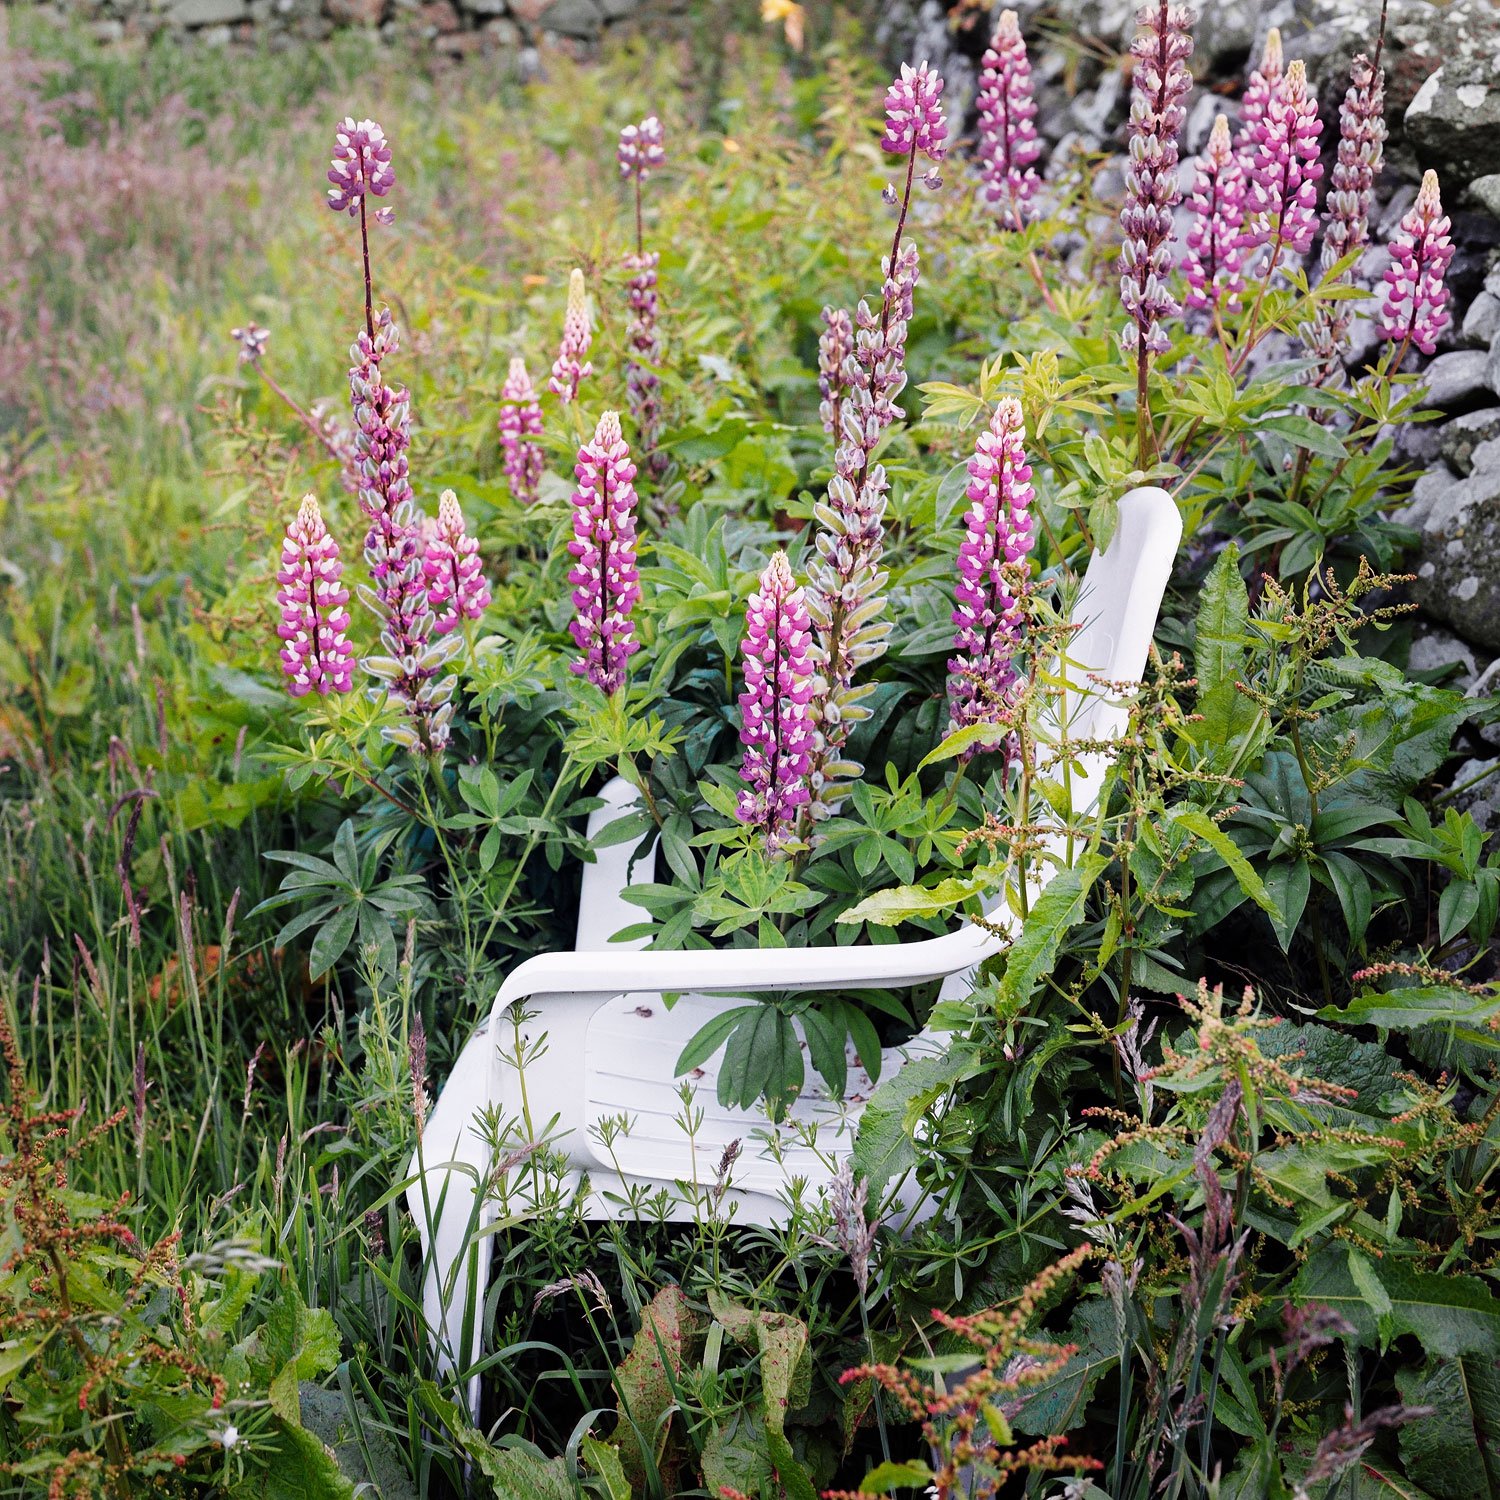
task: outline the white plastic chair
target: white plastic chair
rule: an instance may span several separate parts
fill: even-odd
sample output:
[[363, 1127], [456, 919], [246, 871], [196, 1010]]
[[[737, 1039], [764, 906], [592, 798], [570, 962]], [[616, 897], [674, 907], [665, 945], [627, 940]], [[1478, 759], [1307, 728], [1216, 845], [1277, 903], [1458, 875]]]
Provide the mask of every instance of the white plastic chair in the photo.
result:
[[[814, 1196], [832, 1179], [831, 1163], [849, 1151], [872, 1080], [852, 1057], [845, 1100], [830, 1099], [815, 1074], [783, 1124], [716, 1102], [718, 1055], [692, 1079], [703, 1121], [691, 1141], [678, 1122], [683, 1108], [674, 1066], [688, 1040], [738, 997], [776, 990], [903, 988], [942, 978], [945, 994], [965, 994], [978, 964], [1001, 951], [1007, 938], [967, 920], [947, 935], [913, 942], [809, 949], [646, 951], [637, 943], [610, 942], [612, 934], [641, 920], [641, 910], [621, 896], [630, 883], [654, 879], [655, 855], [632, 862], [630, 845], [603, 847], [583, 873], [575, 952], [540, 954], [521, 963], [501, 985], [490, 1016], [465, 1046], [424, 1131], [423, 1173], [407, 1192], [427, 1256], [424, 1309], [446, 1367], [468, 1368], [479, 1312], [469, 1298], [486, 1284], [493, 1239], [473, 1233], [494, 1211], [474, 1204], [493, 1166], [478, 1116], [491, 1108], [508, 1121], [523, 1113], [510, 1006], [532, 1013], [522, 1034], [545, 1048], [523, 1068], [526, 1102], [539, 1133], [552, 1121], [547, 1143], [565, 1154], [572, 1183], [588, 1182], [583, 1211], [593, 1218], [625, 1218], [627, 1186], [665, 1187], [675, 1200], [666, 1217], [692, 1218], [695, 1206], [676, 1184], [711, 1185], [724, 1148], [738, 1140], [741, 1149], [720, 1211], [733, 1204], [736, 1223], [781, 1223], [791, 1180], [801, 1177]], [[1140, 488], [1121, 499], [1117, 529], [1105, 554], [1095, 553], [1081, 585], [1067, 651], [1069, 688], [1060, 710], [1071, 740], [1105, 741], [1117, 736], [1128, 718], [1128, 703], [1104, 696], [1095, 683], [1139, 681], [1181, 535], [1176, 505], [1161, 488]], [[1075, 817], [1086, 816], [1097, 804], [1109, 758], [1098, 751], [1080, 756], [1069, 778]], [[636, 790], [618, 778], [602, 790], [605, 805], [589, 818], [590, 837], [636, 802]], [[923, 1034], [883, 1055], [883, 1078], [914, 1055], [941, 1047], [938, 1038]], [[998, 896], [985, 916], [992, 926], [1011, 931], [1018, 924]], [[604, 1148], [599, 1125], [621, 1116], [630, 1126]], [[797, 1126], [817, 1125], [816, 1150]]]

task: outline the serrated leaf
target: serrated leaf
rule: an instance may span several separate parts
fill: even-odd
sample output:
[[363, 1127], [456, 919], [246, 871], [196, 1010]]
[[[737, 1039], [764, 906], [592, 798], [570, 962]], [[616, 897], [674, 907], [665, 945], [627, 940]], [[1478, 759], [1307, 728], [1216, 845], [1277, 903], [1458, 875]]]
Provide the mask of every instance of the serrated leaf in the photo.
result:
[[1035, 902], [1007, 955], [1006, 968], [998, 989], [997, 1005], [1012, 1013], [1026, 1004], [1043, 975], [1052, 968], [1065, 935], [1084, 917], [1088, 892], [1109, 861], [1100, 854], [1089, 854], [1075, 866], [1058, 871]]
[[1200, 700], [1222, 684], [1231, 685], [1245, 676], [1247, 653], [1245, 642], [1249, 617], [1248, 591], [1239, 570], [1239, 548], [1231, 541], [1208, 572], [1199, 595], [1194, 638], [1194, 664]]

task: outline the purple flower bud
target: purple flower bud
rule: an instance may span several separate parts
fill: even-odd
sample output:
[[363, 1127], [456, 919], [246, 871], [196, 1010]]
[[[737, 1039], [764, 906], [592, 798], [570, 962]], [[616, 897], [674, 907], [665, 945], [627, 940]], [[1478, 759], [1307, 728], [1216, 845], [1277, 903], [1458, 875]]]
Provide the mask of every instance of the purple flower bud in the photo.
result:
[[483, 573], [478, 540], [466, 534], [464, 519], [454, 492], [446, 489], [441, 496], [438, 516], [424, 539], [423, 571], [429, 603], [436, 613], [435, 631], [440, 635], [453, 631], [461, 619], [479, 620], [491, 601], [491, 592]]
[[1031, 467], [1027, 464], [1023, 445], [1024, 423], [1020, 402], [1012, 397], [999, 401], [988, 431], [980, 435], [968, 467], [970, 480], [966, 493], [971, 505], [964, 518], [965, 533], [957, 558], [954, 657], [950, 659], [950, 731], [976, 724], [1002, 722], [1019, 678], [1014, 658], [1022, 633], [1021, 579], [1033, 542]]
[[977, 147], [987, 200], [999, 206], [1002, 228], [1020, 230], [1036, 215], [1031, 203], [1039, 181], [1033, 165], [1042, 151], [1033, 120], [1036, 114], [1028, 55], [1015, 10], [1003, 10], [990, 47], [983, 56], [978, 90], [979, 132]]
[[664, 164], [663, 129], [658, 117], [653, 115], [645, 118], [637, 125], [627, 125], [621, 130], [617, 151], [617, 157], [621, 175], [625, 178], [635, 177], [643, 180]]
[[264, 355], [270, 336], [269, 330], [261, 327], [252, 321], [241, 327], [231, 329], [231, 336], [239, 346], [239, 363], [244, 364], [257, 364]]
[[1185, 304], [1194, 308], [1227, 311], [1236, 311], [1245, 285], [1242, 270], [1242, 245], [1246, 184], [1241, 166], [1232, 149], [1227, 115], [1217, 115], [1203, 156], [1199, 163], [1191, 199], [1193, 218], [1187, 236], [1187, 252], [1181, 264], [1190, 285]]
[[944, 86], [943, 77], [924, 62], [915, 67], [902, 63], [899, 74], [889, 87], [885, 102], [886, 119], [881, 148], [888, 153], [902, 156], [920, 154], [935, 162], [941, 161], [945, 152], [946, 125], [940, 101]]
[[1316, 183], [1323, 173], [1318, 157], [1318, 141], [1321, 130], [1315, 97], [1309, 91], [1304, 64], [1299, 59], [1289, 64], [1282, 86], [1271, 94], [1262, 117], [1253, 125], [1246, 243], [1248, 247], [1270, 246], [1274, 260], [1284, 248], [1300, 256], [1310, 249], [1316, 230]]
[[585, 281], [582, 270], [575, 268], [570, 275], [563, 336], [549, 381], [549, 388], [566, 403], [576, 400], [581, 380], [592, 373], [592, 366], [587, 357], [592, 342]]
[[641, 595], [636, 555], [636, 493], [632, 482], [636, 473], [615, 412], [606, 412], [600, 419], [593, 439], [580, 448], [575, 469], [578, 484], [573, 496], [575, 538], [567, 544], [574, 562], [568, 574], [577, 614], [569, 629], [581, 655], [570, 666], [575, 675], [584, 676], [608, 695], [625, 684], [629, 657], [640, 648], [633, 638], [632, 609]]
[[1455, 249], [1449, 237], [1450, 220], [1443, 214], [1437, 174], [1430, 170], [1425, 173], [1415, 202], [1400, 223], [1397, 237], [1390, 245], [1392, 260], [1385, 273], [1386, 296], [1377, 321], [1383, 338], [1403, 348], [1408, 341], [1426, 355], [1434, 354], [1437, 338], [1449, 322], [1444, 278]]
[[739, 822], [761, 830], [772, 853], [791, 835], [800, 809], [807, 803], [813, 732], [809, 705], [814, 691], [809, 651], [811, 625], [802, 590], [797, 585], [784, 553], [778, 552], [766, 567], [747, 605], [745, 634], [740, 645], [746, 690], [739, 696], [744, 754], [740, 776], [745, 786], [736, 809]]
[[543, 430], [543, 419], [540, 404], [522, 358], [514, 356], [510, 362], [508, 376], [501, 390], [501, 405], [498, 422], [506, 475], [513, 495], [524, 505], [535, 504], [544, 463], [542, 447], [535, 439]]
[[[347, 117], [337, 129], [335, 151], [327, 177], [332, 186], [327, 193], [329, 208], [357, 216], [366, 193], [382, 198], [389, 193], [395, 182], [391, 149], [380, 126], [368, 118], [356, 123], [352, 117]], [[390, 209], [381, 209], [376, 216], [381, 223], [391, 223], [392, 215]]]
[[1122, 305], [1130, 321], [1123, 334], [1122, 347], [1140, 359], [1165, 352], [1170, 346], [1162, 321], [1181, 311], [1169, 288], [1173, 210], [1180, 197], [1178, 182], [1178, 139], [1184, 120], [1184, 99], [1193, 82], [1185, 61], [1192, 54], [1191, 11], [1169, 0], [1154, 0], [1137, 14], [1140, 30], [1130, 49], [1136, 61], [1129, 124], [1129, 163], [1126, 170], [1126, 197], [1119, 217], [1124, 237], [1119, 263]]
[[845, 366], [854, 349], [854, 329], [850, 314], [845, 310], [825, 306], [821, 314], [825, 327], [819, 338], [819, 368], [820, 412], [825, 432], [836, 437], [840, 434], [842, 424], [841, 411], [848, 388]]
[[352, 685], [352, 646], [347, 638], [349, 591], [341, 586], [342, 565], [337, 544], [327, 530], [315, 496], [306, 495], [286, 533], [277, 578], [277, 602], [282, 614], [276, 631], [283, 644], [280, 656], [291, 696], [350, 692]]

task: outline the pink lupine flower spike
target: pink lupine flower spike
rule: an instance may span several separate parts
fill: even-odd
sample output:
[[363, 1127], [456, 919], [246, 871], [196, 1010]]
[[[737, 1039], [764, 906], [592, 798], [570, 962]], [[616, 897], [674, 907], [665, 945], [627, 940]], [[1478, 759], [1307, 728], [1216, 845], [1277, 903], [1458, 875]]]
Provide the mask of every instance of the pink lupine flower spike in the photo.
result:
[[1197, 170], [1191, 200], [1193, 218], [1186, 237], [1187, 250], [1182, 262], [1189, 289], [1185, 299], [1187, 307], [1210, 311], [1216, 322], [1220, 313], [1236, 311], [1245, 288], [1241, 251], [1246, 186], [1243, 171], [1231, 145], [1228, 117], [1221, 114], [1216, 118]]
[[544, 456], [538, 438], [544, 428], [540, 403], [522, 358], [514, 356], [510, 362], [508, 376], [501, 389], [501, 405], [498, 422], [506, 476], [514, 496], [522, 505], [532, 505], [537, 501], [539, 484], [544, 465]]
[[977, 147], [987, 199], [997, 206], [1004, 229], [1020, 230], [1036, 216], [1031, 202], [1039, 182], [1033, 165], [1042, 150], [1034, 123], [1037, 107], [1034, 102], [1029, 59], [1015, 10], [1002, 10], [991, 45], [983, 56], [978, 90], [979, 132]]
[[641, 595], [636, 552], [636, 493], [633, 483], [636, 473], [616, 412], [607, 412], [600, 418], [594, 437], [580, 448], [575, 469], [573, 539], [567, 545], [574, 562], [568, 574], [577, 614], [569, 629], [581, 654], [570, 666], [575, 675], [583, 676], [608, 695], [625, 686], [629, 657], [640, 648], [633, 636], [632, 610]]
[[353, 649], [347, 637], [349, 593], [341, 586], [342, 564], [337, 543], [327, 531], [315, 496], [307, 494], [287, 530], [277, 577], [277, 601], [282, 615], [276, 631], [283, 644], [280, 655], [290, 695], [346, 693], [352, 689]]
[[957, 559], [954, 655], [950, 660], [950, 731], [981, 723], [1002, 723], [1020, 677], [1014, 658], [1022, 636], [1021, 577], [1034, 540], [1031, 473], [1024, 451], [1024, 423], [1020, 402], [1011, 397], [999, 401], [988, 431], [981, 435], [968, 465], [970, 507], [964, 517], [965, 535]]
[[746, 629], [741, 648], [745, 689], [738, 699], [742, 718], [741, 740], [745, 748], [741, 772], [744, 787], [736, 810], [739, 822], [760, 830], [771, 853], [777, 851], [793, 833], [798, 815], [809, 799], [808, 778], [814, 736], [809, 707], [813, 692], [813, 675], [809, 655], [811, 625], [802, 590], [797, 586], [785, 554], [779, 551], [765, 568], [746, 608]]
[[466, 533], [464, 519], [454, 491], [448, 490], [441, 495], [438, 516], [425, 545], [423, 568], [429, 602], [436, 614], [435, 630], [440, 636], [453, 631], [462, 619], [478, 620], [491, 602], [491, 592], [484, 576], [478, 540]]
[[585, 280], [581, 269], [575, 268], [570, 275], [562, 341], [549, 378], [549, 388], [567, 404], [577, 400], [581, 381], [593, 372], [588, 357], [592, 339]]
[[1397, 236], [1390, 245], [1392, 260], [1385, 273], [1386, 295], [1377, 320], [1381, 336], [1399, 348], [1393, 368], [1397, 367], [1412, 343], [1426, 356], [1435, 352], [1437, 338], [1448, 324], [1446, 274], [1455, 250], [1449, 235], [1450, 223], [1442, 208], [1437, 173], [1426, 171], [1414, 205], [1402, 219]]

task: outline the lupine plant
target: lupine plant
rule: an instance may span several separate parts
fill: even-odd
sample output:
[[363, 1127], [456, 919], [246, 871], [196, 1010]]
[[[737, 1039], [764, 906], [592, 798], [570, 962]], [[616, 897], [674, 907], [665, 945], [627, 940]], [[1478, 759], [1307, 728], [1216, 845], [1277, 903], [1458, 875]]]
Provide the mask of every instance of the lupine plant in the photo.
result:
[[632, 184], [635, 216], [635, 250], [624, 258], [631, 316], [626, 336], [631, 354], [626, 373], [630, 407], [648, 468], [659, 479], [666, 471], [668, 456], [657, 448], [661, 425], [660, 380], [657, 369], [662, 357], [658, 325], [658, 296], [659, 253], [645, 251], [642, 197], [642, 183], [665, 163], [662, 123], [654, 116], [648, 116], [638, 124], [624, 126], [616, 153], [621, 176]]
[[[934, 167], [936, 79], [900, 80], [888, 137], [869, 69], [819, 7], [797, 54], [735, 38], [718, 76], [682, 73], [676, 49], [549, 59], [523, 103], [480, 68], [391, 80], [378, 52], [360, 53], [346, 91], [380, 88], [400, 149], [355, 119], [340, 129], [335, 216], [292, 167], [311, 157], [297, 110], [215, 109], [231, 66], [92, 52], [46, 88], [0, 66], [23, 172], [82, 151], [92, 166], [55, 180], [100, 184], [99, 161], [143, 171], [142, 140], [194, 183], [183, 260], [214, 286], [134, 276], [151, 331], [115, 379], [139, 384], [137, 416], [116, 410], [95, 375], [78, 429], [0, 466], [0, 1027], [23, 1039], [6, 1098], [65, 1113], [86, 1096], [114, 1129], [0, 1123], [0, 1236], [29, 1250], [0, 1278], [0, 1466], [22, 1492], [651, 1497], [1030, 1487], [1044, 1499], [1417, 1494], [1470, 1500], [1491, 1456], [1485, 1438], [1500, 1322], [1484, 1248], [1495, 1236], [1499, 863], [1451, 767], [1493, 711], [1434, 674], [1402, 672], [1405, 478], [1391, 442], [1423, 405], [1422, 343], [1439, 329], [1452, 230], [1434, 191], [1395, 234], [1391, 278], [1369, 288], [1380, 37], [1358, 38], [1375, 62], [1312, 81], [1295, 106], [1296, 59], [1268, 55], [1242, 105], [1305, 146], [1313, 82], [1352, 93], [1326, 192], [1311, 183], [1324, 241], [1259, 251], [1239, 298], [1201, 200], [1138, 285], [1165, 346], [1146, 368], [1149, 441], [1139, 442], [1141, 360], [1120, 349], [1117, 242], [1099, 229], [1107, 163], [1037, 154], [1026, 224], [1010, 228], [976, 159], [945, 160], [942, 195], [915, 201], [900, 189]], [[529, 954], [571, 944], [585, 825], [605, 778], [622, 773], [640, 793], [602, 837], [659, 851], [626, 933], [654, 946], [870, 944], [1004, 918], [1014, 940], [972, 980], [900, 991], [739, 998], [682, 1063], [676, 1122], [701, 1147], [704, 1071], [746, 1128], [672, 1190], [621, 1188], [618, 1221], [588, 1218], [579, 1182], [559, 1168], [545, 1097], [475, 1127], [493, 1140], [493, 1177], [474, 1225], [497, 1249], [471, 1369], [433, 1359], [403, 1185], [434, 1145], [433, 1101], [502, 975]], [[657, 508], [630, 413], [629, 341], [602, 301], [591, 370], [566, 401], [520, 380], [498, 394], [513, 355], [545, 371], [553, 348], [559, 265], [616, 265], [633, 243], [626, 204], [601, 194], [624, 99], [688, 120], [647, 203], [651, 244], [671, 251], [671, 334], [654, 369], [671, 395], [675, 505]], [[1158, 482], [1173, 493], [1189, 534], [1104, 795], [1088, 817], [1059, 794], [1072, 746], [1055, 710], [1067, 629], [1092, 548], [1108, 547], [1125, 491]], [[835, 781], [813, 818], [833, 480], [882, 474], [852, 610], [875, 603], [880, 648], [855, 661]], [[794, 1182], [782, 1223], [750, 1227], [735, 1205], [747, 1158], [791, 1137], [830, 1150], [792, 1106], [816, 1076], [863, 1115], [828, 1198]], [[106, 120], [96, 99], [186, 88], [213, 160], [161, 123]], [[75, 293], [108, 331], [119, 273], [24, 277], [49, 306]], [[219, 114], [256, 142], [258, 204], [231, 202]], [[362, 324], [356, 406], [301, 398], [342, 380], [336, 323]], [[524, 1061], [549, 1044], [525, 1013], [501, 1016], [497, 1043]], [[402, 652], [376, 646], [339, 596], [360, 587]], [[1189, 189], [1222, 210], [1223, 126]], [[300, 267], [351, 259], [359, 221], [359, 276], [304, 286]], [[1337, 318], [1374, 315], [1382, 335], [1367, 363]], [[398, 193], [412, 241], [396, 256], [377, 215]], [[633, 1120], [596, 1121], [594, 1144], [624, 1159]], [[1148, 11], [1137, 82], [1164, 53], [1158, 5]], [[941, 1044], [871, 1075], [920, 1026]], [[99, 209], [52, 204], [0, 238]], [[359, 656], [387, 658], [370, 695], [352, 687]], [[1137, 135], [1154, 174], [1178, 147]], [[36, 111], [68, 115], [35, 154]], [[1133, 194], [1138, 231], [1167, 184]], [[467, 1418], [471, 1379], [484, 1385], [483, 1429]], [[1047, 858], [1054, 880], [1038, 899], [1026, 878]], [[245, 308], [222, 307], [225, 286], [255, 288]]]
[[570, 274], [562, 337], [549, 379], [549, 389], [567, 405], [578, 399], [581, 382], [592, 373], [592, 365], [588, 358], [592, 337], [586, 282], [582, 270], [575, 267]]

